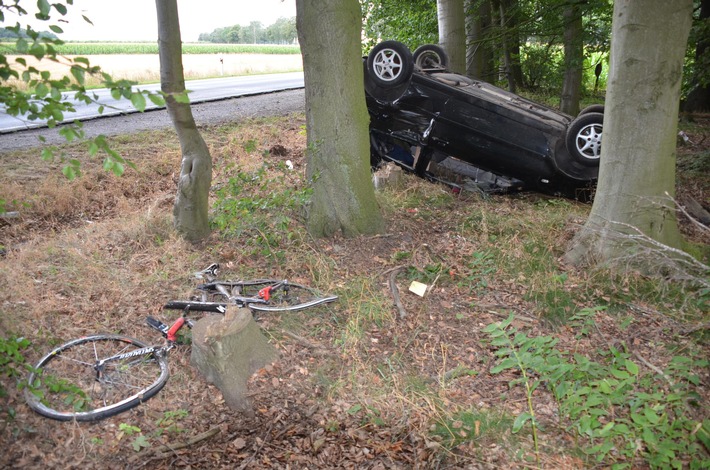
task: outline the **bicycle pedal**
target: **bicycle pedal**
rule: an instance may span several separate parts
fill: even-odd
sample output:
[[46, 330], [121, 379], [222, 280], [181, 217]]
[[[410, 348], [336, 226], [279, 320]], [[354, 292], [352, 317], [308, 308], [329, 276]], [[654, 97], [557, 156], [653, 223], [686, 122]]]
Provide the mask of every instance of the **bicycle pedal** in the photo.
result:
[[167, 336], [168, 331], [169, 329], [170, 328], [159, 320], [149, 315], [146, 319], [146, 323], [151, 327], [159, 331], [164, 335], [162, 336]]

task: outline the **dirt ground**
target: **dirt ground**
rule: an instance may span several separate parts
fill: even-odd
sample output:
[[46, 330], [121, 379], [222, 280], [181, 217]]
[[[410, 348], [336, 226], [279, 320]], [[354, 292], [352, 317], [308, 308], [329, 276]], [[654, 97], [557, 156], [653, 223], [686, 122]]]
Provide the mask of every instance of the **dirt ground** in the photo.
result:
[[[483, 328], [516, 312], [515, 325], [530, 334], [553, 334], [563, 349], [591, 355], [607, 342], [624, 342], [649, 364], [662, 367], [670, 361], [671, 348], [697, 350], [696, 340], [686, 330], [699, 319], [667, 314], [631, 293], [621, 312], [597, 316], [598, 335], [580, 341], [571, 327], [550, 325], [528, 294], [535, 286], [521, 273], [512, 277], [490, 263], [477, 272], [466, 267], [490, 240], [511, 238], [510, 247], [523, 260], [523, 245], [542, 225], [555, 260], [590, 206], [528, 193], [483, 198], [474, 194], [452, 195], [448, 188], [405, 175], [400, 189], [379, 196], [381, 203], [414, 194], [418, 203], [401, 203], [396, 210], [383, 204], [388, 229], [380, 235], [317, 240], [299, 234], [297, 219], [287, 223], [293, 242], [280, 259], [258, 255], [259, 235], [224, 237], [215, 232], [207, 242], [193, 246], [176, 237], [169, 224], [180, 150], [170, 132], [156, 132], [117, 140], [139, 167], [118, 179], [99, 171], [100, 162], [87, 163], [83, 180], [69, 183], [52, 175], [55, 169], [22, 152], [0, 154], [0, 179], [11, 199], [31, 198], [31, 207], [20, 206], [21, 217], [0, 222], [0, 242], [8, 252], [0, 260], [0, 333], [28, 337], [33, 345], [23, 353], [31, 363], [59, 342], [97, 331], [114, 331], [145, 339], [155, 336], [142, 324], [146, 315], [165, 316], [159, 307], [167, 300], [189, 295], [192, 283], [187, 274], [217, 260], [227, 276], [286, 277], [339, 295], [341, 301], [301, 313], [262, 316], [258, 322], [279, 353], [279, 359], [253, 376], [248, 387], [253, 413], [234, 412], [226, 406], [219, 390], [207, 383], [190, 363], [190, 346], [175, 347], [170, 356], [171, 379], [161, 393], [136, 409], [94, 424], [60, 423], [37, 416], [24, 403], [13, 376], [1, 378], [7, 397], [0, 397], [0, 466], [7, 468], [200, 468], [251, 469], [348, 468], [357, 469], [476, 468], [593, 468], [559, 424], [555, 401], [538, 391], [536, 408], [543, 427], [541, 461], [534, 462], [530, 432], [509, 433], [513, 417], [525, 409], [525, 397], [520, 388], [510, 388], [514, 373], [490, 374], [494, 354]], [[292, 161], [297, 173], [304, 171], [304, 117], [297, 113], [285, 119], [255, 121], [203, 130], [214, 157], [215, 191], [225, 184], [228, 177], [271, 158], [271, 165]], [[428, 280], [432, 288], [423, 299], [407, 291], [409, 277], [400, 275], [413, 265], [421, 273], [434, 264], [448, 267]], [[571, 291], [583, 289], [588, 275], [558, 265]], [[683, 194], [708, 203], [708, 181], [683, 189]], [[474, 424], [456, 420], [457, 412], [474, 409], [486, 411]], [[700, 243], [708, 243], [704, 233], [683, 222], [684, 234]], [[689, 136], [710, 146], [708, 122]], [[462, 235], [468, 216], [478, 209], [474, 235]], [[451, 423], [447, 433], [468, 437], [448, 446], [441, 422]], [[398, 288], [403, 306], [394, 307], [390, 278]], [[625, 330], [618, 318], [633, 317], [633, 329]], [[699, 389], [710, 387], [707, 371], [703, 372]], [[497, 231], [493, 220], [506, 220], [507, 228]], [[68, 148], [68, 156], [82, 154], [78, 147]], [[618, 286], [619, 291], [634, 289], [631, 283]], [[646, 468], [639, 460], [633, 468]]]

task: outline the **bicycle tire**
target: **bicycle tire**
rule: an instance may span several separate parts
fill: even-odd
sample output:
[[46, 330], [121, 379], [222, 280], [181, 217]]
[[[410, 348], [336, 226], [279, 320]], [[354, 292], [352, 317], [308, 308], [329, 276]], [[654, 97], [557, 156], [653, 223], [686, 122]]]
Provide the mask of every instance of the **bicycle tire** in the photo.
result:
[[132, 408], [152, 397], [160, 391], [168, 380], [169, 374], [166, 356], [150, 351], [106, 362], [100, 374], [95, 366], [99, 360], [149, 347], [145, 343], [130, 337], [119, 335], [99, 334], [76, 339], [57, 347], [43, 357], [31, 371], [25, 391], [25, 399], [31, 409], [43, 416], [60, 421], [96, 421], [115, 415]]
[[247, 305], [251, 310], [261, 312], [279, 312], [296, 311], [305, 309], [337, 300], [338, 296], [322, 296], [314, 289], [295, 283], [289, 283], [289, 290], [277, 290], [273, 292], [267, 303], [252, 303]]

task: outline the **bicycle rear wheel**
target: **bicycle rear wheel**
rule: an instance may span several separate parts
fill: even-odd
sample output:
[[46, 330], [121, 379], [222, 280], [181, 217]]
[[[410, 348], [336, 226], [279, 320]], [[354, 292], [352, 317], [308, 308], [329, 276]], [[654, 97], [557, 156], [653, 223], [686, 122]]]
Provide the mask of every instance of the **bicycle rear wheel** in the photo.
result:
[[[58, 347], [42, 358], [30, 373], [24, 397], [31, 409], [46, 417], [63, 421], [96, 421], [115, 415], [136, 406], [152, 397], [162, 389], [168, 378], [167, 358], [142, 342], [126, 336], [101, 334], [76, 339]], [[101, 359], [112, 358], [99, 366]]]
[[267, 303], [251, 303], [247, 306], [254, 311], [271, 312], [296, 311], [335, 301], [339, 297], [335, 296], [325, 296], [313, 289], [299, 284], [289, 283], [287, 289], [278, 289], [272, 292]]

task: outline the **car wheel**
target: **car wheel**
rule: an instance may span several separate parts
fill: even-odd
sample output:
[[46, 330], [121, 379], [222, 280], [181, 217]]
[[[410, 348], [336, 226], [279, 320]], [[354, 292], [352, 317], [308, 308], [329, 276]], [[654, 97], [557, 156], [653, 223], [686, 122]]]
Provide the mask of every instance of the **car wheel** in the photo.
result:
[[407, 82], [410, 78], [413, 71], [413, 60], [411, 52], [406, 45], [396, 41], [385, 41], [375, 46], [370, 53], [367, 60], [367, 64], [368, 70], [373, 81], [379, 86], [385, 88], [392, 88]]
[[568, 152], [579, 162], [588, 166], [598, 166], [601, 151], [603, 120], [604, 115], [600, 113], [593, 112], [579, 115], [570, 125], [567, 130], [566, 143]]
[[422, 70], [435, 69], [446, 69], [448, 66], [448, 57], [444, 49], [437, 45], [429, 44], [427, 45], [423, 45], [416, 49], [413, 55], [413, 58], [415, 66]]
[[604, 109], [605, 109], [604, 105], [598, 104], [594, 104], [596, 105], [591, 105], [581, 110], [578, 115], [579, 116], [590, 113], [599, 113], [604, 114]]

